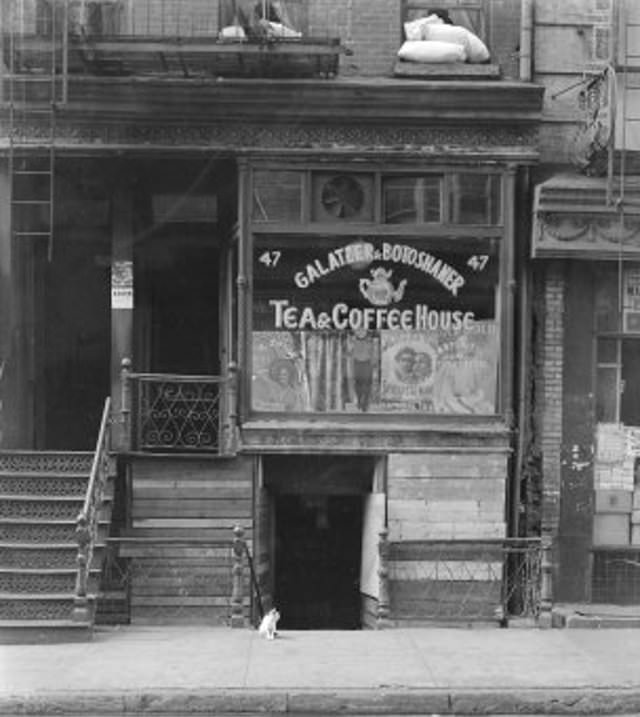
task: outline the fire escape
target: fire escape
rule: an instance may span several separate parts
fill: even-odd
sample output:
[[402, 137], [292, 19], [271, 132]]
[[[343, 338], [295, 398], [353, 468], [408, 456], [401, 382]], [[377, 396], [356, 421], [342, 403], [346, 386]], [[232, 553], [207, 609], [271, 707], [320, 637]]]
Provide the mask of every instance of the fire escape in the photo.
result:
[[[50, 259], [53, 251], [56, 120], [57, 108], [67, 101], [67, 48], [68, 0], [63, 0], [47, 5], [41, 5], [35, 16], [28, 16], [25, 0], [10, 0], [4, 8], [3, 26], [9, 28], [3, 39], [5, 57], [7, 57], [8, 79], [5, 88], [9, 119], [8, 136], [8, 154], [10, 185], [11, 230], [12, 240], [19, 247], [23, 242], [44, 243]], [[28, 42], [38, 50], [27, 55], [25, 51]]]

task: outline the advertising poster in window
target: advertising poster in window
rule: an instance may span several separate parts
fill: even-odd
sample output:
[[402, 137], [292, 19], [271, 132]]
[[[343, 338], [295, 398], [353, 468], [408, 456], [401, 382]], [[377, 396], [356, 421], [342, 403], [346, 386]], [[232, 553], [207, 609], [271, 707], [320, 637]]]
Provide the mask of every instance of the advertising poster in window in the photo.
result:
[[252, 406], [256, 411], [376, 413], [491, 414], [496, 411], [499, 336], [495, 305], [499, 268], [497, 242], [477, 240], [426, 242], [414, 239], [398, 241], [323, 237], [309, 246], [309, 239], [258, 240], [254, 258], [253, 355]]

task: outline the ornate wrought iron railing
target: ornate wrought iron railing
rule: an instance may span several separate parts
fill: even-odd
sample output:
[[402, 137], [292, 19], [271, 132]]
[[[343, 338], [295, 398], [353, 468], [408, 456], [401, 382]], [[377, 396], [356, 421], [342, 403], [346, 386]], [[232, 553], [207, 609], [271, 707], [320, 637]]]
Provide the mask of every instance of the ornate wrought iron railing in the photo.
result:
[[77, 560], [77, 572], [73, 614], [73, 619], [82, 622], [92, 621], [94, 607], [92, 596], [88, 595], [88, 584], [94, 549], [97, 540], [99, 519], [106, 485], [111, 472], [111, 459], [109, 454], [111, 415], [111, 399], [107, 398], [105, 402], [85, 499], [82, 509], [76, 520], [76, 536], [78, 545]]
[[128, 370], [126, 359], [123, 363], [122, 385], [123, 389], [122, 409], [125, 432], [131, 450], [145, 452], [212, 452], [232, 455], [235, 451], [235, 364], [230, 365], [227, 377], [213, 376], [191, 376], [168, 374], [134, 373]]
[[487, 620], [507, 624], [511, 618], [528, 618], [544, 622], [551, 605], [550, 566], [550, 544], [541, 538], [513, 538], [486, 540], [425, 540], [389, 542], [387, 530], [380, 533], [379, 550], [379, 577], [378, 626], [404, 618], [439, 621], [468, 621]]

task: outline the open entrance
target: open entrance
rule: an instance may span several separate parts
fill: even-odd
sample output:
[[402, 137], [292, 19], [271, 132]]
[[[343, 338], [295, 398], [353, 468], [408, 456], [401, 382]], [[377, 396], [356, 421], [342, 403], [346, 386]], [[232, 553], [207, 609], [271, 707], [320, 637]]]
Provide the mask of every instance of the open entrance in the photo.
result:
[[228, 161], [175, 159], [161, 161], [148, 160], [137, 164], [140, 189], [145, 201], [140, 209], [142, 230], [137, 233], [134, 250], [135, 322], [134, 370], [159, 374], [220, 376], [229, 360], [232, 308], [230, 260], [234, 252], [232, 227], [236, 217], [236, 166]]
[[374, 459], [367, 457], [307, 456], [265, 457], [264, 466], [264, 482], [273, 497], [275, 522], [273, 555], [274, 601], [281, 614], [280, 627], [284, 629], [358, 629], [361, 625], [361, 610], [362, 600], [360, 584], [364, 506], [373, 484]]
[[53, 259], [48, 262], [43, 256], [40, 265], [44, 276], [43, 293], [38, 302], [42, 307], [42, 330], [36, 340], [41, 341], [43, 362], [42, 373], [36, 384], [44, 389], [35, 399], [36, 448], [60, 450], [93, 450], [97, 436], [104, 402], [110, 391], [110, 329], [108, 240], [91, 237], [82, 241], [62, 237], [57, 239]]
[[138, 252], [136, 259], [136, 285], [138, 289], [138, 300], [136, 308], [138, 363], [142, 370], [157, 373], [204, 375], [219, 374], [219, 250], [214, 237], [188, 233], [183, 230], [152, 237]]

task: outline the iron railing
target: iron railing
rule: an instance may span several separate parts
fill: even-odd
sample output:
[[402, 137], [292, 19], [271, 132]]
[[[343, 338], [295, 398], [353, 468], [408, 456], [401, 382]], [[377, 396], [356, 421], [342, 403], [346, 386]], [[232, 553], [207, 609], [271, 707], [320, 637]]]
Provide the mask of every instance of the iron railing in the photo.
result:
[[171, 374], [133, 373], [128, 370], [126, 359], [123, 363], [122, 382], [123, 392], [122, 409], [125, 437], [131, 450], [143, 452], [213, 452], [227, 455], [235, 453], [235, 366], [230, 364], [228, 377], [212, 376], [190, 376]]
[[78, 545], [77, 560], [77, 572], [73, 614], [73, 619], [80, 622], [90, 622], [93, 617], [93, 596], [88, 595], [88, 584], [94, 549], [98, 536], [98, 528], [105, 490], [112, 466], [109, 453], [111, 413], [111, 399], [107, 398], [105, 402], [87, 490], [83, 507], [76, 521], [76, 537]]
[[[250, 76], [255, 77], [332, 77], [338, 73], [340, 54], [351, 54], [339, 41], [340, 30], [348, 16], [334, 17], [334, 13], [328, 13], [326, 22], [318, 20], [321, 15], [313, 13], [314, 25], [306, 20], [306, 9], [298, 19], [300, 35], [291, 36], [264, 29], [265, 25], [257, 20], [238, 36], [239, 26], [233, 12], [219, 12], [218, 4], [205, 0], [106, 0], [99, 3], [82, 0], [52, 0], [34, 3], [23, 0], [0, 2], [0, 54], [4, 54], [13, 76], [41, 71], [43, 52], [48, 52], [65, 83], [69, 74], [96, 75], [156, 75], [182, 77]], [[51, 51], [47, 48], [46, 34], [53, 27], [65, 30]], [[253, 17], [254, 3], [248, 2]]]
[[380, 595], [378, 615], [379, 621], [414, 619], [429, 621], [495, 621], [506, 625], [511, 618], [529, 618], [537, 620], [550, 605], [546, 552], [550, 549], [541, 538], [516, 538], [485, 540], [424, 540], [389, 542], [386, 531], [380, 534], [379, 550], [380, 560]]

